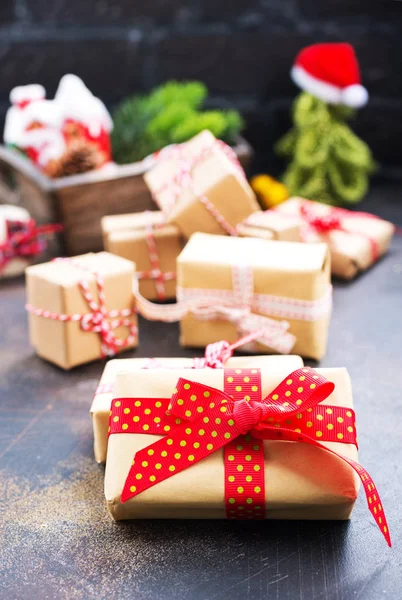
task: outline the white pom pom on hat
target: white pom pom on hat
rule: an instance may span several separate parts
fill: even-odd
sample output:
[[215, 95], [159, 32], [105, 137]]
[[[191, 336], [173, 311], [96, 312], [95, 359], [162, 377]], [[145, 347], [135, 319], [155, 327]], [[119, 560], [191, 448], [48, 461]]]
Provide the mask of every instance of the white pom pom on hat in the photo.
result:
[[368, 101], [368, 93], [365, 87], [359, 84], [355, 84], [345, 88], [342, 92], [341, 96], [342, 98], [342, 103], [350, 107], [354, 108], [358, 108], [364, 106]]
[[292, 79], [302, 89], [327, 103], [340, 104], [355, 108], [363, 107], [368, 102], [368, 92], [361, 84], [359, 64], [353, 47], [347, 43], [323, 43], [310, 46], [303, 49], [297, 56], [291, 72]]

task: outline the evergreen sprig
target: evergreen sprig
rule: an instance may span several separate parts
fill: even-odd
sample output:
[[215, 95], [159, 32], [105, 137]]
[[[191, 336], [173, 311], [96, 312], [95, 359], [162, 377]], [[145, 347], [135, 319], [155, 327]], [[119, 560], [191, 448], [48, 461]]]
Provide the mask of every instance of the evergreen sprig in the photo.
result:
[[243, 127], [243, 121], [239, 113], [234, 110], [223, 111], [219, 110], [201, 111], [208, 93], [206, 86], [199, 82], [182, 82], [171, 81], [155, 89], [150, 95], [130, 97], [123, 101], [114, 114], [114, 128], [112, 134], [113, 159], [119, 164], [123, 164], [137, 161], [169, 144], [185, 142], [204, 129], [208, 129], [218, 138], [231, 145], [235, 143], [237, 136]]

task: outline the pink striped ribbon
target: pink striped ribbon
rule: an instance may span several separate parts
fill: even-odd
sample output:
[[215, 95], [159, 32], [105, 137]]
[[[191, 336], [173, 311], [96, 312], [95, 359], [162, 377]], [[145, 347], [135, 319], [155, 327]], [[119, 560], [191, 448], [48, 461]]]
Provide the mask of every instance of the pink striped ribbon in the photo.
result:
[[217, 290], [177, 287], [177, 293], [178, 303], [168, 305], [157, 305], [148, 301], [135, 291], [138, 312], [147, 319], [168, 322], [172, 322], [180, 320], [188, 314], [192, 314], [199, 320], [205, 320], [224, 319], [234, 324], [238, 331], [239, 335], [246, 335], [258, 330], [256, 341], [270, 347], [278, 353], [289, 354], [297, 339], [288, 330], [290, 326], [286, 320], [277, 320], [257, 313], [264, 313], [279, 319], [294, 319], [306, 321], [315, 321], [329, 314], [332, 306], [332, 289], [330, 285], [325, 293], [319, 300], [311, 301], [254, 293], [253, 274], [251, 269], [247, 266], [237, 265], [232, 272], [232, 290]]

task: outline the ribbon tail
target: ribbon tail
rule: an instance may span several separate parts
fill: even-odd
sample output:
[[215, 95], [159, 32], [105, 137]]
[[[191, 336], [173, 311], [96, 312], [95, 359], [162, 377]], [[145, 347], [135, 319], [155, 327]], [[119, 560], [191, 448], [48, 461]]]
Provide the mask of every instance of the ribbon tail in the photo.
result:
[[250, 314], [238, 322], [238, 327], [248, 335], [258, 329], [260, 332], [256, 339], [256, 341], [271, 348], [275, 351], [281, 354], [289, 354], [296, 342], [296, 337], [287, 331], [290, 325], [285, 321], [278, 321], [271, 318], [260, 315]]
[[363, 485], [369, 510], [389, 547], [392, 547], [389, 529], [387, 521], [379, 494], [373, 480], [367, 471], [357, 462], [327, 447], [306, 434], [289, 429], [283, 428], [278, 429], [270, 426], [260, 430], [254, 430], [252, 434], [260, 439], [264, 439], [303, 442], [320, 448], [336, 456], [352, 467], [359, 477]]

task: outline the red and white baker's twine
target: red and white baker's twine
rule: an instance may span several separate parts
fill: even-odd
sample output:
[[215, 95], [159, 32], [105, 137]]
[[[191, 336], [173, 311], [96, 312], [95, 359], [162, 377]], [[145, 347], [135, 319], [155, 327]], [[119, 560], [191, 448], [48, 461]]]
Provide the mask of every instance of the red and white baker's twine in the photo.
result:
[[38, 255], [46, 249], [47, 243], [47, 238], [51, 235], [60, 232], [64, 228], [59, 224], [50, 224], [37, 226], [34, 219], [30, 219], [26, 221], [14, 220], [6, 219], [5, 223], [6, 227], [6, 240], [0, 244], [0, 275], [7, 266], [10, 261], [17, 258], [28, 260]]
[[[98, 294], [98, 301], [95, 300], [86, 280], [81, 280], [79, 283], [80, 290], [89, 307], [91, 312], [84, 314], [65, 314], [53, 312], [35, 307], [30, 304], [26, 304], [26, 309], [30, 314], [52, 320], [63, 322], [79, 322], [83, 331], [96, 333], [99, 334], [101, 342], [101, 357], [114, 356], [119, 350], [130, 345], [136, 341], [138, 332], [137, 327], [129, 317], [136, 313], [135, 309], [107, 310], [103, 279], [97, 272], [76, 263], [73, 260], [65, 258], [58, 258], [54, 260], [67, 262], [71, 265], [92, 274], [95, 278]], [[128, 328], [128, 336], [124, 339], [120, 339], [114, 334], [113, 330], [122, 326]]]
[[158, 153], [158, 160], [162, 159], [167, 160], [174, 160], [178, 162], [174, 177], [152, 192], [153, 199], [164, 213], [168, 214], [172, 209], [185, 189], [189, 189], [193, 195], [200, 201], [219, 224], [229, 235], [237, 236], [236, 228], [231, 226], [223, 216], [206, 196], [199, 193], [195, 187], [194, 181], [192, 173], [195, 167], [213, 153], [215, 147], [222, 149], [240, 174], [245, 177], [244, 172], [235, 154], [231, 148], [220, 140], [216, 140], [213, 144], [205, 148], [195, 157], [189, 158], [186, 148], [186, 144], [182, 144], [168, 147]]
[[176, 272], [162, 272], [159, 258], [157, 246], [154, 234], [155, 229], [163, 227], [164, 223], [153, 225], [150, 221], [146, 226], [146, 240], [151, 266], [151, 270], [147, 271], [141, 271], [136, 273], [137, 280], [148, 280], [150, 279], [155, 281], [157, 296], [159, 300], [166, 300], [166, 292], [164, 282], [176, 279]]
[[311, 301], [254, 293], [253, 278], [252, 270], [247, 266], [238, 265], [232, 269], [233, 290], [227, 290], [187, 288], [177, 287], [177, 293], [178, 303], [170, 305], [157, 305], [148, 301], [135, 291], [138, 312], [148, 319], [169, 322], [178, 321], [188, 314], [192, 314], [199, 320], [225, 319], [236, 326], [240, 335], [248, 334], [258, 330], [259, 334], [256, 340], [278, 352], [285, 354], [289, 353], [295, 344], [296, 338], [288, 332], [290, 325], [286, 320], [280, 321], [262, 315], [268, 314], [279, 319], [291, 319], [307, 321], [315, 321], [326, 316], [331, 312], [332, 302], [332, 289], [329, 285], [322, 298]]
[[[194, 357], [191, 364], [187, 367], [183, 365], [183, 368], [195, 369], [210, 368], [223, 368], [228, 359], [232, 357], [234, 350], [249, 343], [258, 337], [259, 332], [255, 331], [248, 335], [241, 338], [231, 345], [225, 340], [210, 344], [206, 347], [204, 357]], [[148, 358], [141, 369], [176, 368], [177, 365], [170, 367], [156, 358]], [[100, 382], [95, 392], [95, 397], [99, 395], [113, 392], [113, 384]]]

